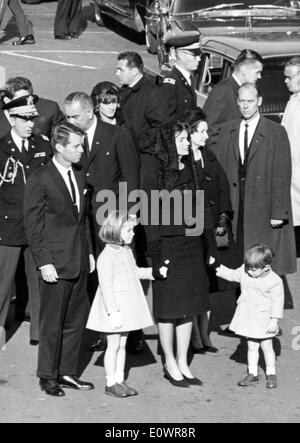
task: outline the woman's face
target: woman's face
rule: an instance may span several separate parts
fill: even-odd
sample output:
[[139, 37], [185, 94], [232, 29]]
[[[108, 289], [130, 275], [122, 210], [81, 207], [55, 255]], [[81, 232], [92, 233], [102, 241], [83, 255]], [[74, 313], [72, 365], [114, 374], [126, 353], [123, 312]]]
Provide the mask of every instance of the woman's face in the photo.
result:
[[191, 134], [191, 139], [193, 147], [197, 148], [200, 147], [204, 147], [208, 138], [208, 127], [207, 122], [203, 121], [200, 121], [198, 125], [196, 131]]
[[188, 134], [186, 130], [184, 130], [180, 132], [175, 134], [175, 140], [176, 144], [177, 152], [179, 156], [183, 156], [188, 155], [189, 149]]
[[114, 101], [110, 103], [100, 103], [99, 107], [99, 111], [100, 115], [101, 115], [112, 120], [115, 116], [118, 105], [117, 101]]

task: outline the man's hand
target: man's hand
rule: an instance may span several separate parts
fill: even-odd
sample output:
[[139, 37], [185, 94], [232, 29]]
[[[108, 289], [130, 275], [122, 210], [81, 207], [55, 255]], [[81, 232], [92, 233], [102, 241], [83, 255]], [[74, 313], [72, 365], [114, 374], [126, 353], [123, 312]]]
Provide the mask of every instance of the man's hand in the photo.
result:
[[90, 273], [93, 273], [95, 271], [96, 265], [94, 257], [91, 253], [89, 256], [90, 268]]
[[117, 311], [112, 313], [109, 316], [110, 321], [112, 328], [113, 329], [115, 330], [121, 328], [123, 325], [122, 317], [120, 313], [120, 312]]
[[268, 327], [267, 334], [276, 334], [278, 331], [278, 319], [274, 318], [272, 319], [271, 319], [269, 324]]
[[42, 276], [42, 277], [45, 282], [52, 283], [57, 283], [57, 282], [59, 278], [55, 268], [54, 265], [50, 264], [48, 265], [42, 266], [40, 269]]
[[284, 220], [280, 220], [272, 219], [271, 218], [270, 223], [273, 229], [274, 228], [278, 228], [282, 226], [284, 222]]

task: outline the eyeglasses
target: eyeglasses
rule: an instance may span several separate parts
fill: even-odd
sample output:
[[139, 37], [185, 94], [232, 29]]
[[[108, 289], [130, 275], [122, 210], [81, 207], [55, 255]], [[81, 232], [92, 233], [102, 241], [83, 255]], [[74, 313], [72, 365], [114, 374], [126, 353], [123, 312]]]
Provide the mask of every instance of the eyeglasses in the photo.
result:
[[12, 114], [11, 117], [18, 118], [22, 120], [27, 122], [29, 121], [33, 121], [37, 119], [39, 117], [36, 115], [26, 115]]

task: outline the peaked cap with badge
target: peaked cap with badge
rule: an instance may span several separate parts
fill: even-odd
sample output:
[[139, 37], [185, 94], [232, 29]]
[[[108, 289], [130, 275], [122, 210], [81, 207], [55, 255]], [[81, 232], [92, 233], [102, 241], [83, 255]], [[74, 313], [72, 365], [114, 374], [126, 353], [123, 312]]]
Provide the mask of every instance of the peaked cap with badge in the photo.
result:
[[200, 34], [198, 31], [179, 31], [169, 31], [165, 34], [163, 39], [164, 43], [167, 48], [171, 48], [172, 47], [178, 50], [187, 50], [192, 52], [197, 55], [201, 55]]
[[39, 114], [35, 105], [39, 99], [40, 98], [36, 95], [31, 94], [33, 95], [25, 95], [12, 100], [2, 106], [3, 111], [7, 110], [11, 116], [16, 115], [33, 115], [37, 116]]

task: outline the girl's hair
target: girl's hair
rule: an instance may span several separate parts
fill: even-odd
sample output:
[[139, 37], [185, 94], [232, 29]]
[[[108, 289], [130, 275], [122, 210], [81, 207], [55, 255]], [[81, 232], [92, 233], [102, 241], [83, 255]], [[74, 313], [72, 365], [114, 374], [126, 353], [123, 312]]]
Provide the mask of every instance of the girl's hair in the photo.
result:
[[105, 243], [109, 243], [114, 244], [123, 245], [123, 242], [121, 238], [121, 230], [126, 222], [130, 222], [135, 225], [136, 221], [135, 217], [123, 211], [112, 211], [104, 221], [99, 233], [100, 239]]
[[200, 122], [207, 122], [207, 117], [203, 110], [200, 107], [196, 107], [186, 112], [184, 118], [185, 122], [189, 125], [191, 134], [197, 131], [198, 126]]
[[274, 256], [273, 250], [267, 246], [263, 244], [257, 244], [250, 248], [245, 252], [244, 259], [245, 267], [246, 271], [250, 269], [262, 269], [266, 266], [272, 264], [272, 260]]

